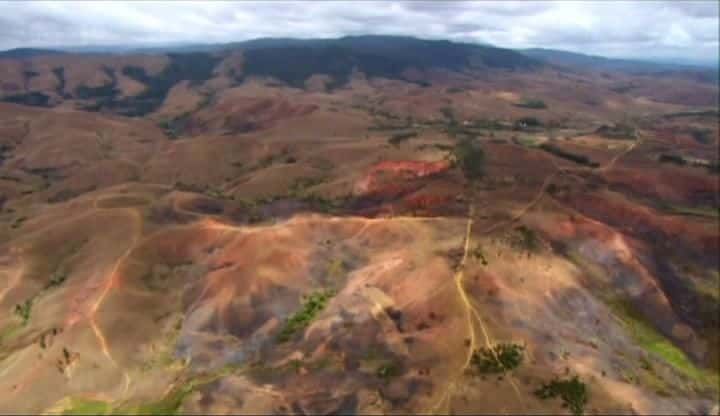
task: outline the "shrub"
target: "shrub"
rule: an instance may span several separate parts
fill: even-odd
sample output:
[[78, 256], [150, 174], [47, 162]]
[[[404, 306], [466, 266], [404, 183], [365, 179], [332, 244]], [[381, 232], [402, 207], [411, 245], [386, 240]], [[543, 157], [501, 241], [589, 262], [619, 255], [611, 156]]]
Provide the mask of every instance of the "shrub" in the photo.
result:
[[515, 129], [517, 130], [521, 129], [525, 127], [538, 127], [542, 126], [542, 122], [538, 119], [535, 117], [522, 117], [524, 118], [517, 119], [514, 124]]
[[26, 105], [30, 106], [47, 107], [49, 106], [50, 97], [44, 93], [38, 92], [31, 92], [29, 93], [23, 93], [4, 96], [2, 99], [2, 101], [10, 103]]
[[720, 161], [713, 161], [715, 162], [710, 162], [707, 167], [709, 173], [718, 174], [720, 174]]
[[699, 143], [704, 144], [712, 144], [713, 140], [712, 130], [706, 129], [694, 128], [689, 132], [692, 138]]
[[484, 168], [485, 156], [484, 152], [477, 143], [469, 139], [465, 139], [456, 144], [453, 150], [453, 154], [455, 159], [455, 163], [459, 165], [467, 179], [472, 180], [480, 178], [484, 175]]
[[318, 313], [322, 311], [333, 294], [330, 290], [321, 290], [310, 294], [304, 297], [303, 302], [300, 309], [289, 317], [277, 338], [277, 342], [287, 342], [297, 332], [304, 329], [315, 317]]
[[518, 242], [520, 247], [528, 251], [537, 251], [539, 248], [539, 241], [537, 236], [535, 232], [531, 229], [523, 225], [520, 226], [515, 229], [519, 232], [520, 241]]
[[510, 343], [502, 343], [492, 346], [492, 348], [484, 347], [473, 352], [471, 359], [471, 364], [477, 368], [480, 373], [500, 373], [511, 370], [518, 367], [522, 363], [524, 348], [522, 345]]
[[59, 286], [63, 283], [64, 283], [67, 278], [68, 274], [63, 270], [56, 270], [51, 276], [45, 288], [47, 289]]
[[661, 154], [659, 158], [659, 162], [662, 163], [673, 163], [679, 165], [685, 165], [688, 163], [687, 162], [683, 157], [679, 155], [667, 154]]
[[628, 124], [622, 123], [618, 123], [611, 126], [605, 125], [599, 127], [595, 132], [607, 138], [616, 139], [627, 139], [634, 140], [636, 132], [634, 127]]
[[85, 99], [100, 98], [115, 97], [120, 91], [116, 87], [116, 83], [107, 83], [97, 87], [89, 87], [84, 85], [80, 86], [75, 89], [75, 93], [78, 98]]
[[405, 132], [397, 133], [391, 136], [388, 140], [389, 143], [395, 146], [396, 146], [402, 142], [411, 139], [409, 138], [417, 137], [418, 133], [414, 131], [409, 131], [411, 132]]
[[557, 379], [545, 384], [540, 388], [534, 392], [536, 396], [542, 399], [554, 398], [559, 396], [563, 401], [563, 406], [569, 408], [574, 415], [582, 415], [584, 410], [584, 406], [587, 402], [588, 398], [587, 387], [576, 375], [571, 378], [562, 380]]
[[65, 93], [65, 89], [66, 81], [64, 71], [64, 67], [56, 67], [51, 70], [58, 80], [58, 84], [56, 88], [56, 91], [58, 95], [64, 98], [69, 98], [68, 94]]
[[591, 167], [595, 167], [599, 166], [599, 164], [590, 160], [587, 156], [577, 154], [569, 152], [557, 146], [550, 143], [542, 143], [539, 147], [543, 150], [562, 158], [572, 161], [579, 164], [586, 165]]
[[377, 369], [376, 373], [379, 378], [387, 380], [387, 379], [398, 376], [400, 373], [400, 368], [397, 364], [393, 363], [387, 363], [382, 365]]
[[22, 320], [22, 325], [26, 325], [30, 318], [33, 301], [33, 298], [28, 298], [24, 302], [20, 304], [16, 304], [14, 311], [17, 316]]
[[515, 106], [524, 108], [535, 109], [546, 109], [547, 107], [546, 103], [539, 99], [528, 98], [524, 98], [519, 102], [514, 104]]

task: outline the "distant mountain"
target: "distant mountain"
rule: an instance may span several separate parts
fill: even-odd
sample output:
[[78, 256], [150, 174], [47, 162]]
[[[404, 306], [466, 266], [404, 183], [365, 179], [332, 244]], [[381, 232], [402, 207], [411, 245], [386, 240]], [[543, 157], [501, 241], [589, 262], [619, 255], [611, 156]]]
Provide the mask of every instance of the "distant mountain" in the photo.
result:
[[553, 64], [589, 67], [599, 70], [607, 70], [637, 73], [644, 73], [663, 72], [673, 70], [703, 70], [708, 68], [685, 64], [666, 63], [638, 60], [610, 58], [558, 50], [538, 48], [520, 50], [520, 52], [529, 57], [546, 61]]
[[4, 51], [0, 51], [0, 59], [6, 58], [7, 59], [16, 59], [31, 58], [37, 56], [48, 55], [52, 55], [63, 54], [64, 52], [57, 50], [44, 49], [24, 48], [17, 48]]
[[352, 36], [336, 39], [259, 39], [232, 45], [236, 48], [244, 50], [245, 60], [244, 72], [248, 75], [272, 76], [298, 88], [311, 74], [325, 74], [333, 77], [337, 86], [344, 84], [355, 68], [370, 77], [380, 77], [392, 79], [406, 79], [404, 71], [410, 68], [422, 70], [437, 69], [460, 71], [468, 69], [495, 68], [514, 70], [536, 68], [543, 65], [540, 61], [508, 49], [455, 42], [392, 36]]

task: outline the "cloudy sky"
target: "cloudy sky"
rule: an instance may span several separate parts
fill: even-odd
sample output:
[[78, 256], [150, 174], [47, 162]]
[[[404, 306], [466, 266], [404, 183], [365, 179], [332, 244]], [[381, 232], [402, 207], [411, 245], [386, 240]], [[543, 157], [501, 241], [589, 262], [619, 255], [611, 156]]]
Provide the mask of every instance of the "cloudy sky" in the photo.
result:
[[380, 2], [356, 0], [344, 2], [318, 1], [215, 2], [175, 1], [170, 2], [36, 1], [0, 1], [0, 48], [102, 45], [140, 45], [174, 43], [212, 43], [236, 41], [259, 37], [331, 37], [360, 34], [398, 34], [472, 42], [482, 42], [510, 48], [544, 47], [617, 57], [677, 59], [717, 62], [719, 43], [719, 4], [718, 0], [700, 1], [553, 1], [531, 2], [458, 1], [448, 2], [416, 1], [390, 1]]

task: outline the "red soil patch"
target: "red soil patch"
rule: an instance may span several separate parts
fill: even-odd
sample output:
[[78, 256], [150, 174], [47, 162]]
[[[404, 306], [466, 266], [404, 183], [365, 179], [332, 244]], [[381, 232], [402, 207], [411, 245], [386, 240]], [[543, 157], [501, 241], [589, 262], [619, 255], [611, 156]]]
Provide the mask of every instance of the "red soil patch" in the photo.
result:
[[703, 171], [698, 172], [685, 168], [675, 168], [665, 165], [662, 169], [644, 169], [616, 168], [603, 173], [604, 178], [610, 183], [620, 185], [639, 195], [690, 204], [714, 203], [720, 188], [716, 177], [707, 174]]
[[633, 204], [619, 198], [610, 198], [597, 194], [585, 194], [580, 197], [574, 198], [571, 204], [575, 209], [591, 217], [615, 227], [628, 231], [632, 234], [639, 234], [682, 241], [682, 245], [691, 249], [701, 255], [716, 255], [719, 249], [718, 231], [701, 223], [689, 222], [681, 216], [660, 215], [649, 207]]
[[393, 196], [407, 189], [404, 185], [407, 181], [429, 176], [443, 171], [449, 168], [449, 164], [445, 161], [430, 162], [428, 161], [381, 161], [372, 166], [367, 174], [355, 184], [354, 191], [355, 194], [376, 194], [389, 196]]

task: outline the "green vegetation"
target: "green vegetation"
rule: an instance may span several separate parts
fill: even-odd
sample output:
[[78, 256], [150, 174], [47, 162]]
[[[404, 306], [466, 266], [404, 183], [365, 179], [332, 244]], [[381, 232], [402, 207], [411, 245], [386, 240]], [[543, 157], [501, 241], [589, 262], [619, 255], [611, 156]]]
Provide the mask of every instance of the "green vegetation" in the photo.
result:
[[345, 206], [352, 196], [348, 195], [331, 198], [316, 194], [307, 194], [298, 196], [301, 201], [309, 205], [311, 209], [325, 213], [331, 213]]
[[546, 109], [547, 107], [545, 102], [539, 99], [525, 97], [519, 102], [514, 104], [515, 106], [524, 108], [533, 109]]
[[330, 278], [331, 281], [338, 281], [346, 275], [346, 266], [342, 259], [337, 257], [332, 259], [327, 263], [325, 271], [326, 276]]
[[107, 83], [97, 87], [89, 87], [84, 85], [78, 86], [75, 90], [75, 94], [78, 98], [83, 99], [106, 98], [113, 98], [119, 94], [120, 90], [116, 88], [115, 83]]
[[713, 143], [714, 139], [713, 135], [713, 131], [709, 129], [699, 128], [693, 128], [690, 130], [690, 134], [693, 139], [699, 143], [704, 144], [709, 144]]
[[277, 342], [287, 342], [296, 333], [302, 330], [314, 319], [316, 315], [324, 309], [329, 299], [333, 296], [333, 292], [328, 290], [321, 290], [308, 294], [303, 298], [303, 302], [300, 309], [289, 317], [277, 338]]
[[234, 200], [234, 196], [226, 194], [222, 189], [211, 187], [209, 186], [202, 192], [207, 196], [215, 199]]
[[23, 326], [27, 324], [29, 320], [31, 315], [31, 311], [33, 303], [33, 298], [29, 298], [22, 303], [15, 305], [14, 312], [21, 320]]
[[529, 127], [531, 128], [542, 127], [542, 122], [538, 118], [534, 117], [523, 117], [516, 120], [514, 124], [514, 130], [521, 130]]
[[600, 127], [596, 130], [596, 133], [601, 135], [606, 138], [614, 139], [627, 140], [634, 140], [636, 135], [636, 131], [634, 127], [628, 124], [622, 123], [617, 123], [612, 125], [604, 125]]
[[289, 192], [290, 195], [299, 197], [302, 196], [305, 190], [325, 182], [329, 179], [325, 177], [301, 177], [296, 179], [290, 187]]
[[720, 174], [720, 161], [709, 162], [707, 168], [709, 173], [714, 174]]
[[[143, 116], [155, 110], [161, 105], [170, 89], [180, 81], [187, 80], [196, 83], [209, 79], [215, 66], [221, 58], [205, 53], [187, 53], [183, 54], [169, 54], [170, 62], [162, 71], [155, 75], [148, 75], [143, 67], [127, 66], [122, 69], [123, 75], [142, 83], [148, 87], [141, 93], [133, 97], [118, 98], [118, 94], [115, 94], [115, 82], [94, 88], [81, 88], [75, 91], [80, 96], [87, 98], [99, 98], [94, 104], [85, 108], [90, 111], [98, 111], [104, 109], [111, 109], [127, 116]], [[105, 71], [114, 80], [115, 74], [110, 72], [109, 68]]]
[[455, 94], [460, 93], [466, 91], [466, 88], [460, 87], [450, 87], [446, 89], [446, 93], [451, 94]]
[[98, 400], [79, 398], [71, 398], [67, 407], [62, 413], [64, 415], [102, 415], [109, 414], [111, 410], [111, 406], [109, 402]]
[[409, 140], [411, 138], [417, 137], [418, 133], [414, 131], [409, 131], [411, 132], [405, 132], [397, 133], [393, 135], [388, 139], [388, 143], [393, 144], [391, 145], [397, 146], [402, 142]]
[[681, 156], [680, 155], [668, 154], [663, 153], [659, 157], [658, 161], [661, 163], [671, 163], [682, 166], [687, 164], [687, 161]]
[[508, 371], [518, 367], [522, 363], [524, 350], [524, 346], [512, 343], [502, 343], [491, 346], [493, 348], [483, 347], [473, 352], [471, 359], [471, 364], [475, 366], [480, 373], [500, 373]]
[[64, 400], [62, 414], [71, 415], [100, 414], [125, 415], [173, 415], [177, 414], [185, 398], [199, 387], [231, 374], [239, 368], [239, 364], [231, 363], [216, 370], [196, 375], [178, 384], [159, 400], [137, 403], [126, 402], [117, 404], [105, 401], [79, 398], [72, 398]]
[[158, 400], [150, 402], [127, 406], [122, 406], [115, 410], [111, 413], [120, 415], [124, 414], [145, 415], [176, 415], [182, 403], [187, 396], [194, 391], [196, 387], [196, 383], [191, 382], [175, 388], [162, 398]]
[[563, 400], [563, 406], [569, 408], [574, 415], [582, 415], [584, 412], [584, 407], [588, 400], [588, 394], [587, 387], [576, 375], [569, 379], [557, 379], [543, 385], [533, 393], [539, 398], [544, 399], [559, 397]]
[[16, 229], [20, 227], [27, 219], [27, 217], [21, 216], [22, 217], [17, 217], [11, 224], [11, 228], [14, 229]]
[[720, 379], [718, 375], [697, 367], [692, 363], [682, 350], [681, 350], [656, 330], [644, 321], [629, 300], [619, 300], [611, 303], [610, 305], [615, 315], [622, 323], [640, 346], [648, 352], [657, 356], [665, 361], [681, 373], [694, 380], [703, 383], [717, 386]]
[[524, 225], [521, 225], [514, 229], [518, 232], [519, 240], [515, 242], [517, 246], [527, 251], [533, 252], [537, 251], [540, 247], [540, 241], [535, 232], [535, 231], [529, 228]]
[[[22, 325], [15, 322], [8, 322], [4, 327], [0, 328], [0, 346], [5, 342], [12, 338], [21, 328], [22, 330]], [[0, 355], [0, 362], [2, 359], [2, 355]]]
[[454, 163], [458, 165], [462, 170], [465, 176], [469, 180], [473, 180], [481, 178], [484, 174], [485, 153], [479, 145], [479, 144], [472, 140], [468, 139], [464, 139], [457, 143], [453, 149]]
[[384, 380], [388, 380], [391, 378], [398, 376], [402, 372], [400, 367], [397, 363], [391, 362], [389, 363], [385, 363], [379, 366], [376, 371], [376, 375], [380, 378]]
[[[354, 69], [364, 73], [368, 79], [378, 77], [412, 82], [405, 77], [405, 70], [410, 67], [422, 70], [430, 68], [442, 68], [452, 70], [459, 70], [474, 62], [482, 62], [484, 66], [510, 68], [530, 67], [537, 65], [535, 61], [513, 51], [445, 42], [404, 38], [371, 37], [360, 36], [331, 40], [279, 41], [271, 47], [249, 47], [243, 51], [244, 60], [243, 73], [247, 76], [271, 77], [297, 88], [304, 88], [306, 79], [313, 74], [324, 74], [330, 76], [333, 80], [328, 87], [332, 89], [341, 87], [348, 82]], [[428, 82], [416, 81], [416, 85], [427, 86]]]
[[170, 119], [164, 120], [158, 123], [159, 127], [163, 129], [164, 133], [172, 140], [179, 138], [180, 135], [182, 135], [188, 124], [190, 119], [190, 112], [185, 112], [181, 114]]
[[702, 206], [701, 205], [695, 206], [689, 206], [673, 204], [664, 203], [659, 205], [659, 209], [664, 212], [677, 215], [686, 215], [700, 217], [717, 219], [720, 218], [720, 207]]
[[538, 143], [536, 139], [530, 136], [524, 136], [522, 137], [514, 137], [512, 138], [512, 142], [518, 145], [528, 148], [534, 148], [538, 147]]
[[56, 270], [51, 276], [49, 280], [44, 289], [47, 290], [59, 286], [64, 283], [68, 276], [67, 272], [63, 270]]
[[25, 105], [32, 106], [45, 107], [49, 107], [50, 97], [44, 93], [38, 92], [30, 92], [28, 93], [21, 93], [10, 95], [3, 96], [1, 100], [5, 102]]
[[58, 84], [56, 88], [56, 91], [58, 95], [64, 98], [69, 98], [69, 95], [65, 91], [66, 81], [63, 67], [56, 67], [51, 70], [58, 80]]
[[587, 156], [576, 154], [565, 150], [553, 144], [545, 142], [547, 143], [543, 143], [538, 147], [541, 149], [556, 156], [572, 161], [579, 164], [588, 166], [593, 167], [598, 167], [599, 164], [590, 160]]
[[482, 265], [485, 266], [489, 263], [488, 262], [480, 246], [476, 246], [471, 253], [471, 256], [477, 260], [480, 260]]
[[449, 107], [443, 107], [439, 109], [439, 110], [448, 121], [448, 123], [452, 125], [457, 123], [456, 117], [453, 108]]

